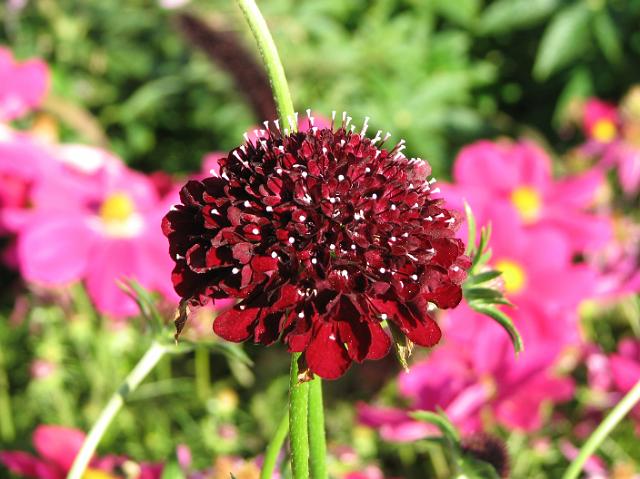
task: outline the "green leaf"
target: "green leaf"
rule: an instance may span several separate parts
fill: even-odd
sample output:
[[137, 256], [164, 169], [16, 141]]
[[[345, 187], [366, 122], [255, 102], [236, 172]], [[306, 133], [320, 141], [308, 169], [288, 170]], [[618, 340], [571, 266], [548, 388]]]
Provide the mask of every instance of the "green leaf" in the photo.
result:
[[608, 12], [604, 9], [596, 12], [592, 19], [593, 23], [593, 30], [595, 38], [601, 50], [609, 62], [616, 65], [620, 63], [622, 59], [622, 52], [621, 41], [619, 36], [618, 29]]
[[466, 456], [461, 456], [456, 463], [456, 465], [460, 474], [457, 477], [457, 479], [501, 479], [494, 467], [488, 463], [477, 459]]
[[446, 438], [450, 440], [453, 445], [457, 445], [460, 440], [460, 434], [456, 428], [449, 420], [444, 413], [445, 412], [436, 413], [429, 411], [420, 410], [409, 413], [410, 416], [418, 421], [430, 423], [436, 426]]
[[463, 288], [464, 297], [471, 306], [472, 302], [478, 301], [485, 304], [497, 304], [512, 305], [504, 296], [502, 292], [494, 289], [483, 287], [472, 287], [470, 288]]
[[559, 130], [570, 118], [571, 112], [568, 108], [577, 98], [586, 98], [592, 95], [594, 91], [594, 87], [589, 69], [584, 66], [578, 66], [571, 72], [571, 76], [569, 80], [566, 84], [558, 98], [552, 121], [555, 127]]
[[504, 33], [535, 25], [539, 23], [550, 15], [558, 6], [560, 0], [497, 0], [489, 5], [484, 11], [478, 23], [478, 30], [480, 34], [488, 35]]
[[184, 479], [185, 475], [177, 462], [172, 461], [164, 465], [162, 472], [161, 479]]
[[539, 46], [533, 70], [534, 77], [541, 81], [546, 79], [562, 67], [567, 65], [579, 57], [588, 49], [589, 39], [589, 29], [590, 11], [586, 3], [581, 2], [565, 8], [553, 18], [544, 33]]
[[452, 2], [449, 0], [437, 0], [433, 2], [434, 9], [448, 20], [462, 26], [468, 26], [477, 16], [480, 5], [480, 0], [457, 0], [456, 2]]
[[476, 224], [475, 217], [468, 202], [464, 199], [464, 208], [467, 222], [468, 232], [466, 250], [466, 254], [472, 257], [476, 252], [475, 248], [476, 234]]
[[470, 303], [469, 306], [476, 311], [490, 317], [499, 323], [506, 331], [509, 335], [516, 353], [521, 353], [524, 349], [522, 338], [516, 328], [511, 319], [503, 312], [493, 306], [477, 303]]
[[164, 327], [164, 321], [156, 306], [156, 301], [151, 293], [134, 280], [129, 279], [122, 281], [118, 281], [118, 287], [122, 290], [135, 301], [143, 317], [151, 326], [156, 334]]
[[480, 273], [470, 276], [464, 284], [467, 285], [477, 285], [488, 282], [502, 275], [502, 271], [493, 270], [488, 271], [484, 271]]

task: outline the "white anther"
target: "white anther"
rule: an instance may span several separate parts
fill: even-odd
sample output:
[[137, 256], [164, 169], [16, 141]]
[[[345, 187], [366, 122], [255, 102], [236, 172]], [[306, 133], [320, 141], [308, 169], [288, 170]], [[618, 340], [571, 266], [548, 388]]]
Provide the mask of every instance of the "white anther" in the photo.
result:
[[302, 318], [300, 319], [304, 318], [305, 315], [304, 312], [300, 312], [299, 314], [298, 312], [298, 318]]
[[430, 190], [432, 191], [430, 192], [436, 194], [441, 192], [439, 191], [441, 191], [439, 187], [434, 188], [436, 189]]
[[328, 150], [327, 149], [326, 147], [322, 147], [322, 150], [323, 154], [326, 154]]
[[415, 204], [414, 202], [413, 208], [418, 208], [420, 205], [416, 202]]
[[350, 248], [353, 250], [356, 250], [356, 245], [354, 244], [352, 244]]
[[312, 258], [311, 261], [311, 263], [315, 265], [316, 263], [317, 265], [317, 260], [316, 258]]
[[336, 341], [336, 337], [333, 333], [329, 335], [328, 338], [333, 341]]
[[295, 238], [293, 237], [289, 237], [288, 241], [289, 241], [290, 244], [293, 244], [295, 242]]
[[424, 219], [426, 219], [426, 221], [433, 221], [433, 220], [432, 216], [428, 216]]
[[373, 193], [371, 197], [372, 199], [376, 200], [378, 197], [376, 193]]
[[452, 270], [452, 271], [456, 272], [460, 270], [459, 266], [455, 265], [451, 268]]
[[345, 178], [344, 175], [340, 174], [339, 176], [338, 174], [338, 181], [344, 181]]
[[437, 181], [435, 177], [434, 177], [430, 179], [428, 183], [431, 184], [435, 183]]
[[371, 171], [372, 170], [368, 167], [365, 168], [365, 173], [370, 173]]
[[452, 224], [456, 221], [455, 220], [454, 218], [450, 218], [446, 220], [445, 219], [445, 223], [449, 223]]
[[254, 235], [258, 235], [260, 232], [258, 228], [254, 228], [252, 231], [253, 236]]
[[283, 170], [281, 168], [277, 168], [276, 171], [277, 174], [282, 174]]
[[306, 220], [306, 216], [302, 215], [300, 215], [299, 220], [300, 222], [304, 222]]
[[402, 234], [402, 237], [406, 237], [405, 238], [409, 236], [408, 232], [406, 232]]
[[418, 275], [414, 274], [411, 276], [411, 280], [412, 279], [415, 281], [419, 280], [418, 279]]
[[218, 172], [214, 169], [210, 169], [209, 172], [212, 176], [216, 177], [218, 176]]
[[301, 174], [301, 175], [303, 178], [307, 178], [308, 174], [306, 171], [303, 171]]
[[275, 125], [277, 130], [280, 130], [279, 120], [277, 119], [273, 121]]
[[330, 244], [330, 247], [329, 247], [331, 251], [334, 251], [336, 248], [335, 244]]
[[279, 256], [278, 255], [274, 250], [271, 254], [271, 256], [274, 260], [275, 259]]
[[273, 212], [273, 207], [269, 206], [265, 206], [267, 207], [265, 208], [267, 212]]
[[444, 217], [445, 215], [442, 213], [440, 213], [434, 217], [437, 219], [439, 219]]
[[425, 251], [430, 254], [433, 254], [437, 251], [433, 248], [430, 248]]
[[394, 211], [397, 209], [397, 206], [394, 204], [391, 204], [390, 208], [393, 212]]
[[243, 204], [245, 208], [246, 206], [247, 208], [251, 206], [250, 202], [247, 200], [245, 200]]
[[370, 118], [368, 117], [369, 116], [365, 117], [362, 130], [361, 129], [360, 135], [363, 136], [365, 135], [368, 128], [368, 123]]
[[239, 268], [235, 267], [232, 270], [232, 274], [236, 274], [239, 273], [240, 269], [239, 271]]
[[379, 268], [379, 272], [382, 274], [386, 273], [386, 269], [384, 267], [380, 267], [382, 268]]
[[334, 197], [330, 197], [329, 200], [330, 203], [333, 204], [336, 202], [336, 198]]
[[383, 320], [387, 320], [388, 319], [388, 315], [386, 313], [382, 313], [381, 315], [381, 319]]

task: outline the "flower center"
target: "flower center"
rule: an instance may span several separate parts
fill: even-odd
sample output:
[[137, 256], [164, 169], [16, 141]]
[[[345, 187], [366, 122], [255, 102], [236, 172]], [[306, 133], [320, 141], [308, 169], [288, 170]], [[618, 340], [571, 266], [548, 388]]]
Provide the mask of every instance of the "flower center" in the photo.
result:
[[512, 191], [511, 196], [511, 200], [516, 209], [524, 222], [532, 222], [538, 219], [541, 209], [542, 203], [540, 195], [533, 187], [523, 186]]
[[101, 470], [89, 468], [90, 469], [87, 469], [83, 476], [83, 479], [116, 479], [116, 476], [113, 475], [107, 472]]
[[612, 141], [615, 137], [617, 133], [617, 129], [614, 123], [610, 120], [606, 119], [602, 119], [597, 121], [592, 128], [592, 135], [594, 139], [602, 143], [608, 143]]
[[123, 222], [129, 219], [134, 214], [134, 204], [130, 197], [124, 193], [115, 193], [107, 197], [107, 198], [102, 204], [100, 210], [100, 216], [103, 221], [108, 223], [117, 222]]
[[500, 260], [495, 265], [496, 269], [502, 272], [502, 277], [504, 281], [505, 289], [506, 293], [517, 294], [522, 290], [526, 282], [526, 274], [521, 265], [514, 261], [510, 260]]

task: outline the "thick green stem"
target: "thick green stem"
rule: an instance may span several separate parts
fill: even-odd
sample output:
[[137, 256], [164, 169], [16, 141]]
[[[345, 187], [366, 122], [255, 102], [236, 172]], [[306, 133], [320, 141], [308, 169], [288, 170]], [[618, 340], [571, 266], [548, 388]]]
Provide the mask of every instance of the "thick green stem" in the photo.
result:
[[293, 479], [309, 479], [309, 448], [308, 425], [309, 382], [299, 382], [298, 377], [298, 360], [301, 353], [293, 353], [291, 359], [289, 403], [289, 421], [292, 475]]
[[[294, 123], [294, 110], [284, 70], [277, 51], [276, 47], [265, 20], [254, 0], [236, 0], [253, 34], [264, 63], [270, 82], [282, 128], [287, 128], [289, 118]], [[291, 129], [297, 129], [297, 125], [293, 124]]]
[[609, 415], [605, 418], [591, 435], [582, 447], [578, 455], [571, 464], [561, 479], [577, 479], [585, 463], [588, 459], [598, 448], [610, 433], [626, 415], [640, 400], [640, 380], [636, 384], [614, 408]]
[[328, 479], [326, 459], [326, 437], [324, 419], [322, 381], [320, 377], [317, 377], [309, 383], [309, 409], [308, 413], [309, 427], [310, 461], [311, 478], [316, 479]]
[[150, 347], [112, 396], [95, 423], [85, 440], [67, 476], [67, 479], [82, 479], [99, 443], [114, 418], [123, 405], [128, 396], [133, 392], [167, 352], [166, 347], [154, 341]]
[[260, 479], [271, 479], [276, 466], [277, 460], [287, 435], [289, 427], [289, 412], [287, 411], [283, 417], [266, 449], [264, 459], [263, 465], [261, 470]]

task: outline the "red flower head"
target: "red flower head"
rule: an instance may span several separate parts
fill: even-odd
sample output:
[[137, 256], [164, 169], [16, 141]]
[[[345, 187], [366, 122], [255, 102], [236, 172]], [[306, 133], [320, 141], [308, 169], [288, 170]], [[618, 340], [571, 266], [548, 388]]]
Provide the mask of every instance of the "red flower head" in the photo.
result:
[[389, 150], [383, 149], [379, 131], [373, 140], [365, 137], [366, 126], [357, 134], [344, 117], [341, 128], [310, 128], [307, 132], [267, 131], [262, 138], [247, 142], [220, 160], [220, 176], [189, 182], [181, 189], [181, 202], [163, 219], [163, 230], [170, 242], [170, 253], [176, 264], [173, 274], [174, 289], [193, 306], [221, 298], [238, 298], [234, 308], [216, 317], [213, 332], [230, 341], [252, 340], [267, 345], [281, 338], [291, 352], [302, 352], [310, 371], [324, 378], [337, 378], [345, 372], [353, 360], [378, 359], [386, 355], [392, 342], [380, 323], [391, 321], [408, 339], [422, 346], [434, 346], [442, 334], [428, 310], [430, 302], [441, 308], [455, 307], [461, 299], [461, 285], [469, 265], [462, 242], [454, 237], [460, 218], [445, 208], [442, 200], [430, 198], [429, 164], [419, 159], [408, 159], [402, 154], [403, 140]]

